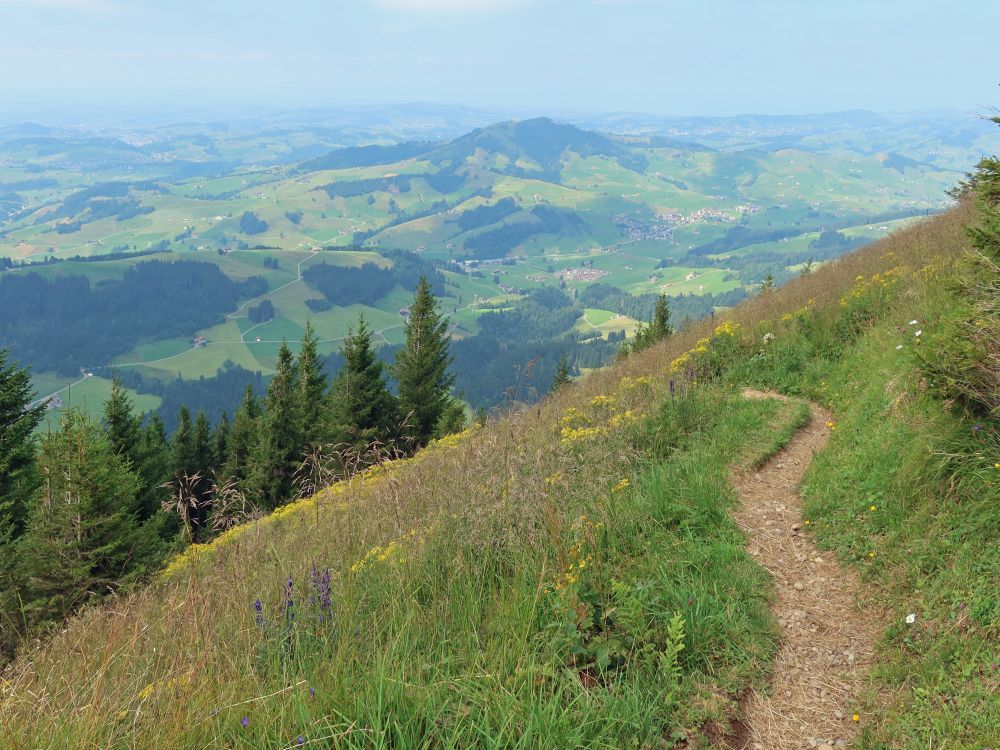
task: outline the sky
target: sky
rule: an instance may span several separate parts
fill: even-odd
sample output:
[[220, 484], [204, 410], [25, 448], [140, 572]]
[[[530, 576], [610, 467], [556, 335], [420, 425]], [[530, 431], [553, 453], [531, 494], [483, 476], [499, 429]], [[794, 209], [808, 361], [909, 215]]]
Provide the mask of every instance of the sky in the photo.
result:
[[627, 111], [667, 115], [824, 112], [860, 108], [886, 112], [948, 108], [977, 113], [1000, 103], [1000, 49], [994, 37], [1000, 22], [1000, 2], [983, 0], [707, 0], [229, 0], [0, 0], [0, 107], [23, 113], [86, 106], [118, 111], [196, 107], [317, 107], [421, 101], [536, 114]]

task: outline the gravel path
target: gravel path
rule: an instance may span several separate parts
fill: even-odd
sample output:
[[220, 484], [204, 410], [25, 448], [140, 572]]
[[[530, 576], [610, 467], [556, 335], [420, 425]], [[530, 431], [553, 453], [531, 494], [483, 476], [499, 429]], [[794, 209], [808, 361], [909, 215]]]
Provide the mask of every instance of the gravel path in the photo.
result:
[[[737, 472], [732, 479], [742, 501], [734, 516], [747, 536], [749, 552], [771, 573], [775, 584], [774, 613], [780, 625], [781, 637], [769, 694], [751, 693], [746, 699], [743, 723], [728, 744], [736, 750], [801, 750], [812, 748], [850, 747], [861, 722], [855, 719], [853, 700], [860, 688], [884, 622], [883, 613], [858, 604], [859, 581], [853, 571], [841, 567], [832, 553], [817, 550], [803, 516], [799, 487], [814, 453], [824, 446], [830, 434], [830, 413], [813, 404], [811, 421], [797, 433], [788, 446], [755, 472]], [[782, 398], [774, 394], [748, 391], [744, 395], [756, 398]]]

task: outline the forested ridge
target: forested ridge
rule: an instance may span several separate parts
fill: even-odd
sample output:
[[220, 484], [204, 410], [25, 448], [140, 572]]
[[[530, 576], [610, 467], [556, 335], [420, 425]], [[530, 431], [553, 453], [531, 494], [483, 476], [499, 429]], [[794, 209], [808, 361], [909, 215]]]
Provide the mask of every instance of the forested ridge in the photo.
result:
[[167, 262], [152, 259], [125, 269], [122, 280], [93, 285], [84, 276], [64, 276], [48, 279], [35, 272], [6, 273], [0, 276], [0, 346], [14, 350], [19, 359], [39, 370], [52, 371], [65, 376], [77, 374], [81, 368], [93, 368], [107, 363], [145, 340], [187, 336], [222, 321], [225, 313], [234, 308], [240, 296], [239, 287], [214, 264], [195, 261]]

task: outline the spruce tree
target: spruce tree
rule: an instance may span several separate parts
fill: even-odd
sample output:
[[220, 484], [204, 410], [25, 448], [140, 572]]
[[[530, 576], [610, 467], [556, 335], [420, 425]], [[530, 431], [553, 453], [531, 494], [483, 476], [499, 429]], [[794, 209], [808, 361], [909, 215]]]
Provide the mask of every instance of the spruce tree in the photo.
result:
[[28, 370], [8, 361], [8, 350], [0, 349], [0, 545], [16, 537], [23, 532], [32, 494], [36, 485], [34, 469], [36, 445], [34, 431], [40, 422], [45, 408], [41, 405], [31, 406], [34, 395]]
[[146, 520], [156, 515], [161, 508], [161, 502], [169, 496], [168, 491], [163, 488], [163, 484], [170, 481], [172, 475], [171, 450], [163, 420], [154, 412], [141, 433], [140, 443], [141, 463], [138, 469], [143, 482], [142, 499], [142, 509], [140, 513], [140, 520]]
[[222, 473], [225, 464], [228, 458], [231, 427], [227, 412], [223, 411], [218, 425], [215, 431], [214, 438], [213, 457], [212, 462], [218, 473]]
[[235, 415], [228, 445], [228, 455], [223, 470], [226, 479], [236, 482], [238, 486], [245, 489], [247, 480], [250, 475], [249, 469], [251, 457], [255, 450], [258, 435], [260, 415], [260, 406], [251, 386], [247, 385], [243, 400]]
[[194, 442], [194, 433], [189, 410], [186, 406], [181, 406], [178, 413], [177, 426], [171, 444], [171, 472], [175, 481], [187, 476], [193, 476], [198, 470], [197, 459]]
[[426, 277], [421, 274], [406, 325], [406, 345], [396, 355], [393, 371], [398, 383], [400, 413], [407, 421], [406, 433], [418, 447], [433, 437], [441, 417], [450, 402], [450, 389], [455, 377], [448, 371], [452, 358], [449, 349], [447, 322], [437, 311], [437, 303]]
[[573, 383], [570, 373], [568, 358], [565, 352], [562, 353], [558, 362], [556, 373], [554, 377], [552, 388], [552, 393], [565, 386], [570, 385]]
[[383, 365], [372, 344], [371, 334], [361, 314], [356, 334], [350, 327], [341, 348], [344, 363], [334, 381], [331, 396], [332, 437], [336, 443], [349, 443], [361, 451], [376, 439], [384, 440], [396, 423], [396, 404], [394, 398], [387, 388], [383, 374]]
[[653, 319], [647, 324], [639, 323], [636, 328], [631, 345], [623, 345], [621, 350], [625, 355], [629, 352], [640, 352], [665, 339], [672, 335], [673, 331], [670, 325], [670, 311], [666, 295], [660, 294], [655, 305]]
[[[973, 176], [971, 185], [978, 213], [978, 222], [968, 229], [973, 245], [986, 256], [996, 261], [1000, 260], [1000, 157], [992, 156], [981, 159]], [[1000, 117], [988, 118], [1000, 126]]]
[[24, 536], [18, 542], [17, 575], [23, 593], [25, 614], [28, 627], [60, 619], [91, 599], [117, 587], [137, 572], [142, 555], [136, 515], [140, 478], [130, 469], [127, 459], [117, 453], [104, 430], [78, 411], [72, 410], [64, 416], [60, 429], [45, 439], [40, 452], [39, 471], [42, 481]]
[[307, 321], [300, 351], [296, 364], [296, 374], [298, 378], [297, 400], [303, 441], [306, 446], [316, 445], [322, 439], [322, 424], [327, 380], [322, 370], [323, 364], [317, 348], [318, 341], [312, 327], [311, 322]]
[[252, 486], [264, 509], [272, 509], [289, 500], [293, 495], [293, 480], [303, 458], [303, 443], [300, 417], [298, 413], [297, 382], [293, 355], [284, 340], [280, 348], [276, 372], [269, 385], [264, 416], [261, 421], [261, 429], [252, 464]]
[[193, 429], [193, 442], [192, 447], [196, 471], [203, 477], [207, 478], [214, 465], [214, 445], [210, 423], [204, 410], [199, 410]]
[[111, 393], [104, 406], [103, 415], [103, 422], [113, 450], [130, 460], [134, 468], [138, 468], [141, 463], [141, 418], [135, 414], [132, 401], [122, 384], [117, 372], [112, 375]]
[[673, 331], [670, 325], [670, 311], [668, 301], [665, 294], [660, 294], [655, 305], [653, 319], [649, 328], [649, 334], [653, 343], [664, 340], [672, 335]]
[[193, 524], [197, 527], [203, 527], [207, 517], [207, 511], [206, 502], [209, 495], [212, 482], [212, 474], [215, 464], [215, 446], [209, 421], [204, 410], [199, 410], [193, 429], [193, 442], [192, 446], [194, 461], [194, 467], [200, 479], [194, 487], [199, 505], [192, 515]]

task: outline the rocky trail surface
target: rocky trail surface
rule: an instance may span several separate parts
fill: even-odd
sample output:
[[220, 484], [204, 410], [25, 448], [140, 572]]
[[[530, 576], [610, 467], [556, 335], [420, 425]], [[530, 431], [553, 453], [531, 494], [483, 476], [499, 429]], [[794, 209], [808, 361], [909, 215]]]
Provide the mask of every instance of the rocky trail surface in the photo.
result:
[[[854, 571], [841, 567], [832, 552], [821, 552], [813, 542], [803, 515], [799, 486], [814, 454], [826, 444], [830, 433], [830, 414], [819, 406], [810, 405], [811, 419], [784, 448], [756, 471], [736, 471], [732, 479], [741, 501], [733, 516], [746, 534], [749, 552], [771, 573], [776, 587], [773, 610], [780, 627], [781, 641], [773, 669], [771, 686], [767, 694], [752, 692], [745, 701], [743, 721], [728, 744], [735, 750], [831, 750], [837, 747], [850, 747], [859, 729], [860, 717], [855, 717], [854, 702], [872, 658], [885, 616], [871, 607], [862, 608], [859, 602], [860, 583]], [[745, 395], [752, 398], [783, 398], [775, 394], [747, 391]]]

